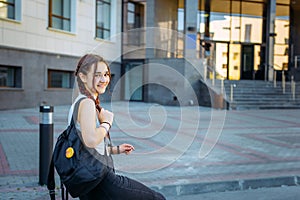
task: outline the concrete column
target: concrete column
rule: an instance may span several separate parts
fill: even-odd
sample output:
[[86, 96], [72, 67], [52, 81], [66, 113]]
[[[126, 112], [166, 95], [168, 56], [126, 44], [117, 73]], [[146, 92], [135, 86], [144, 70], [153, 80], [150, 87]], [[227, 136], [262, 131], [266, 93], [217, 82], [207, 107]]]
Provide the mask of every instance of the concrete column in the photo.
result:
[[184, 7], [185, 13], [184, 17], [185, 35], [185, 46], [184, 50], [185, 54], [184, 53], [185, 57], [193, 58], [196, 57], [196, 51], [197, 31], [197, 22], [198, 4], [198, 0], [186, 0], [185, 3], [185, 9]]
[[154, 39], [154, 29], [152, 28], [157, 27], [157, 26], [155, 22], [155, 1], [157, 0], [147, 0], [146, 9], [146, 47], [146, 58], [154, 58], [154, 49], [152, 48], [154, 45], [155, 40]]
[[[300, 2], [298, 1], [292, 1], [291, 4], [290, 23], [290, 33], [291, 31], [290, 39], [291, 41], [289, 49], [289, 56], [290, 56], [289, 60], [290, 64], [289, 69], [291, 73], [289, 74], [289, 78], [291, 81], [291, 76], [293, 76], [295, 81], [300, 81], [300, 68], [299, 61], [297, 62], [299, 58], [300, 54], [300, 38], [296, 35], [300, 33]], [[296, 59], [295, 55], [296, 57], [297, 55], [297, 61]]]
[[197, 96], [200, 96], [198, 86], [199, 88], [199, 80], [202, 78], [200, 73], [204, 70], [201, 67], [202, 61], [197, 58], [197, 45], [197, 24], [198, 4], [198, 0], [185, 0], [184, 13], [184, 31], [185, 35], [184, 54], [185, 62], [184, 71], [184, 75], [187, 81], [184, 82], [184, 87], [180, 90], [184, 91], [184, 95], [182, 95], [185, 105], [194, 105], [194, 104], [198, 105], [198, 100]]
[[267, 32], [266, 30], [267, 38], [267, 50], [266, 48], [267, 54], [266, 53], [267, 59], [267, 65], [265, 69], [266, 70], [265, 74], [268, 79], [268, 81], [272, 81], [274, 76], [273, 65], [274, 67], [274, 53], [275, 35], [276, 37], [275, 30], [276, 10], [276, 0], [270, 0], [268, 1], [267, 10]]

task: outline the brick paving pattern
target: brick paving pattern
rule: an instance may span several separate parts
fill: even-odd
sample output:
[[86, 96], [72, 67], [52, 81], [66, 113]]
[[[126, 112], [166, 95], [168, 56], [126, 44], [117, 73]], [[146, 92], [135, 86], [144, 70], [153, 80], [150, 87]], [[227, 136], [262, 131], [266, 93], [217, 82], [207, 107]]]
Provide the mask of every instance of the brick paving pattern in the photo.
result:
[[[285, 185], [297, 185], [300, 181], [300, 123], [300, 110], [250, 110], [232, 111], [216, 110], [200, 107], [163, 107], [158, 105], [135, 102], [114, 102], [110, 104], [103, 103], [103, 107], [112, 110], [115, 114], [115, 121], [111, 131], [112, 140], [116, 144], [125, 142], [133, 144], [136, 149], [130, 156], [122, 155], [114, 156], [116, 170], [120, 173], [141, 181], [147, 185], [159, 190], [172, 200], [171, 196], [192, 193], [228, 190], [232, 190]], [[39, 178], [39, 108], [0, 111], [0, 199], [49, 199], [47, 188], [38, 184]], [[69, 105], [54, 107], [54, 141], [66, 126]], [[201, 158], [201, 152], [206, 151], [207, 155]]]

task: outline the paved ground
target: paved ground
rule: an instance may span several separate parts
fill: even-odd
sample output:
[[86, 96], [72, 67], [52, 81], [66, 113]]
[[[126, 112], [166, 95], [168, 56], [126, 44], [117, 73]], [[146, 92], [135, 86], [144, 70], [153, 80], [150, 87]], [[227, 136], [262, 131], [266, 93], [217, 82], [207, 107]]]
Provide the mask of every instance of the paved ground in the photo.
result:
[[219, 192], [205, 193], [189, 195], [184, 195], [172, 197], [173, 200], [242, 200], [277, 200], [299, 200], [300, 195], [300, 191], [299, 186], [283, 186], [281, 187], [273, 187], [254, 189], [245, 190], [233, 191]]
[[[294, 186], [300, 184], [300, 110], [255, 110], [233, 111], [212, 110], [208, 108], [198, 107], [164, 107], [154, 104], [118, 102], [111, 104], [102, 104], [106, 108], [112, 110], [115, 114], [115, 120], [111, 133], [112, 140], [116, 144], [125, 142], [133, 144], [136, 149], [131, 156], [119, 155], [114, 157], [116, 168], [119, 173], [141, 181], [166, 195], [167, 199], [179, 199], [175, 196], [212, 192], [218, 192], [234, 190], [245, 191], [256, 188], [282, 186]], [[39, 108], [0, 111], [0, 199], [48, 199], [47, 188], [39, 185]], [[55, 107], [53, 116], [54, 124], [54, 141], [66, 126], [67, 116], [69, 105]]]

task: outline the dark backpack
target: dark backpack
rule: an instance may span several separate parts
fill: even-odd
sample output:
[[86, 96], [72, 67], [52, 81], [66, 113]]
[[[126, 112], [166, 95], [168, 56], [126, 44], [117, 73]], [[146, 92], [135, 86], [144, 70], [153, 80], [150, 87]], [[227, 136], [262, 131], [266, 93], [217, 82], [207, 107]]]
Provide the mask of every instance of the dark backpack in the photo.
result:
[[[47, 185], [51, 199], [55, 199], [55, 191], [54, 166], [61, 179], [62, 198], [64, 198], [64, 186], [66, 187], [67, 193], [69, 192], [71, 196], [75, 198], [88, 193], [100, 183], [109, 170], [113, 169], [113, 161], [110, 155], [108, 157], [105, 147], [105, 155], [100, 154], [93, 148], [89, 148], [83, 144], [80, 130], [76, 129], [75, 123], [77, 120], [78, 109], [80, 102], [85, 98], [82, 98], [75, 103], [71, 124], [63, 132], [58, 138], [53, 153], [48, 176], [48, 181]], [[111, 143], [109, 137], [109, 145]]]

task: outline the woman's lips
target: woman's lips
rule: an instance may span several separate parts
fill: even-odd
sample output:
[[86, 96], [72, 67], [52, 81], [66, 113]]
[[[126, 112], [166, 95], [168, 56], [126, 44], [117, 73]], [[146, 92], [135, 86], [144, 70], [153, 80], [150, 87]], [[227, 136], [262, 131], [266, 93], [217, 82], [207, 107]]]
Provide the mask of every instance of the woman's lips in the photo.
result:
[[97, 87], [104, 88], [108, 85], [106, 84], [98, 84]]

